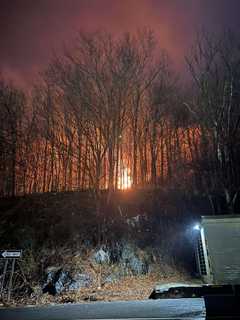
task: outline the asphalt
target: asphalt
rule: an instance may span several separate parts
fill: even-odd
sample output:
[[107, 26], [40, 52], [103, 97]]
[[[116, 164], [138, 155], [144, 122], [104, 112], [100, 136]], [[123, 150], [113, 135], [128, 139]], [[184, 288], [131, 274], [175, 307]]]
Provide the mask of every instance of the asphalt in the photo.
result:
[[71, 304], [52, 306], [36, 307], [14, 308], [0, 309], [0, 320], [59, 320], [102, 319], [133, 319], [138, 320], [177, 319], [186, 319], [184, 320], [196, 319], [200, 320], [205, 319], [205, 304], [203, 299], [199, 298], [192, 299], [189, 298], [185, 299], [175, 299], [153, 300], [122, 302], [100, 302], [80, 304]]

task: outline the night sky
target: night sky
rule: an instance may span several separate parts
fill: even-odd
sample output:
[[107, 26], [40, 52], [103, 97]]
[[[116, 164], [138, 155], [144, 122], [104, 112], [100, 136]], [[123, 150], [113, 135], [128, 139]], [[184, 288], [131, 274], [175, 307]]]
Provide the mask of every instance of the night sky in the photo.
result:
[[0, 69], [3, 76], [12, 80], [17, 84], [28, 87], [38, 72], [43, 69], [49, 60], [53, 50], [60, 51], [64, 43], [71, 43], [79, 30], [95, 31], [99, 29], [105, 29], [116, 34], [126, 31], [132, 31], [145, 26], [154, 30], [161, 47], [167, 49], [177, 69], [182, 70], [184, 56], [192, 43], [197, 29], [203, 28], [212, 31], [218, 31], [229, 27], [239, 32], [240, 28], [240, 0], [235, 0], [0, 0]]

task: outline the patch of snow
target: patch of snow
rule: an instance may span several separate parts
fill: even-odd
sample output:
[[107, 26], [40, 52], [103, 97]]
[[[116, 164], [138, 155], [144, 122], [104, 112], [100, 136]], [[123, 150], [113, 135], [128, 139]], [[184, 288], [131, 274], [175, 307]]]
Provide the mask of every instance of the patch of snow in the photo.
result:
[[156, 285], [155, 290], [155, 292], [157, 292], [161, 293], [169, 291], [172, 288], [178, 288], [182, 287], [180, 288], [187, 287], [200, 287], [203, 285], [199, 284], [195, 284], [181, 283], [168, 283], [164, 284]]

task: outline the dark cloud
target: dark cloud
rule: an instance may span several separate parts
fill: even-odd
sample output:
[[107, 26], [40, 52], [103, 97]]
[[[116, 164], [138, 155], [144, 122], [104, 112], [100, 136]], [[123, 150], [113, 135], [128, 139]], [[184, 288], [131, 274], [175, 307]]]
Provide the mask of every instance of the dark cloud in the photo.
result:
[[78, 30], [94, 31], [100, 28], [116, 33], [148, 26], [155, 30], [160, 46], [167, 49], [178, 68], [182, 63], [185, 52], [193, 40], [196, 29], [201, 28], [210, 29], [210, 31], [217, 31], [226, 28], [240, 29], [240, 21], [238, 15], [240, 7], [240, 0], [36, 0], [1, 0], [0, 5], [0, 69], [4, 75], [18, 83], [29, 85], [39, 70], [46, 65], [51, 55], [52, 49], [61, 50], [63, 42], [70, 43]]

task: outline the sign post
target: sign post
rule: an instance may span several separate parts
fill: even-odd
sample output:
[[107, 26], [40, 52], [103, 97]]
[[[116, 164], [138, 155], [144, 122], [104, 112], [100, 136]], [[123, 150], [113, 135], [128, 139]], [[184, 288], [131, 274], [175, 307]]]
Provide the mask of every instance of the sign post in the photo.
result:
[[[0, 258], [1, 260], [5, 260], [4, 265], [3, 271], [1, 285], [0, 290], [0, 294], [2, 297], [4, 290], [5, 285], [7, 288], [7, 301], [9, 302], [11, 298], [11, 294], [13, 282], [13, 278], [15, 270], [15, 265], [16, 259], [20, 259], [22, 256], [22, 250], [0, 250]], [[8, 265], [11, 264], [11, 268], [10, 272], [9, 281], [7, 276], [8, 270]]]

